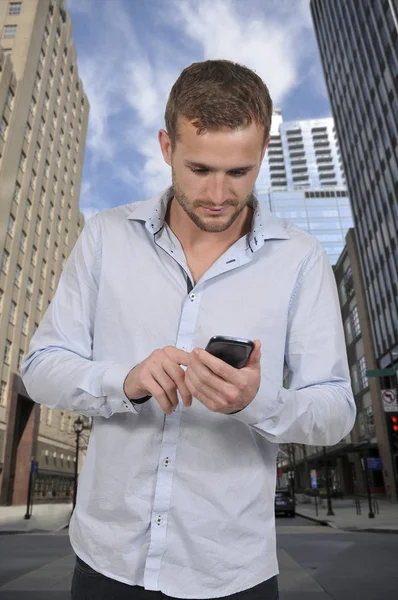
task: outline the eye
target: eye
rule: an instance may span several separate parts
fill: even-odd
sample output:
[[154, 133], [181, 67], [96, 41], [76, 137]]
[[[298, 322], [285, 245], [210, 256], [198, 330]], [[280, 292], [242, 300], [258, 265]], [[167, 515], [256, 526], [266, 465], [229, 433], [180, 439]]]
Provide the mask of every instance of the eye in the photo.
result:
[[247, 171], [231, 171], [228, 173], [234, 177], [241, 177], [247, 174]]
[[190, 170], [194, 173], [201, 175], [209, 173], [207, 169], [203, 169], [199, 168], [190, 167]]

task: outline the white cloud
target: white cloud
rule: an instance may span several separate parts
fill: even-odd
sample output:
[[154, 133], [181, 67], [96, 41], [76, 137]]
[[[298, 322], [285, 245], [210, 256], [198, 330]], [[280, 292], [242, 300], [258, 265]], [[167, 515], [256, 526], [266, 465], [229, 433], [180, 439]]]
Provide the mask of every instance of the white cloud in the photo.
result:
[[[130, 4], [114, 0], [100, 0], [93, 9], [92, 0], [69, 0], [72, 11], [86, 12], [90, 9], [98, 34], [98, 47], [85, 46], [83, 52], [79, 49], [79, 70], [91, 105], [88, 144], [93, 162], [105, 161], [115, 177], [150, 194], [167, 186], [170, 181], [170, 169], [163, 161], [157, 139], [157, 132], [164, 124], [164, 112], [169, 90], [183, 67], [195, 61], [219, 58], [229, 59], [243, 64], [255, 70], [267, 83], [276, 106], [280, 106], [285, 98], [307, 73], [301, 74], [301, 67], [313, 45], [308, 45], [303, 34], [312, 28], [307, 0], [294, 0], [294, 11], [291, 0], [245, 1], [235, 0], [168, 0], [167, 5], [154, 3], [150, 10], [157, 11], [158, 28], [151, 32], [149, 45], [141, 43], [139, 27], [126, 9]], [[130, 164], [130, 152], [141, 157], [141, 164]], [[123, 164], [119, 164], [121, 148], [124, 152]], [[86, 192], [83, 196], [85, 207], [89, 197]], [[86, 209], [91, 211], [92, 199]]]

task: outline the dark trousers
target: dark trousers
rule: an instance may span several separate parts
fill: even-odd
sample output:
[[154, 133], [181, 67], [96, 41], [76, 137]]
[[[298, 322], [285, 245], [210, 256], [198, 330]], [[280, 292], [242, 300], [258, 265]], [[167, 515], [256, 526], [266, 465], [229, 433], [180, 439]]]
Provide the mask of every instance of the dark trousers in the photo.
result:
[[[149, 591], [139, 586], [131, 586], [106, 577], [98, 573], [77, 557], [72, 583], [71, 594], [72, 600], [166, 600], [171, 598], [159, 591]], [[228, 596], [223, 597], [224, 600], [265, 600], [279, 600], [277, 580], [276, 576], [250, 589]]]

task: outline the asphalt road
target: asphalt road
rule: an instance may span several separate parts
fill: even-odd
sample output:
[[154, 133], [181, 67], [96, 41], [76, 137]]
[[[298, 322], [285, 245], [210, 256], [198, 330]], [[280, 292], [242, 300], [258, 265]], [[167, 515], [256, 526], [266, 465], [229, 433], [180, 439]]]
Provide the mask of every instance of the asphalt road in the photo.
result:
[[[280, 600], [392, 600], [397, 598], [398, 582], [398, 535], [388, 534], [339, 532], [297, 517], [293, 519], [282, 517], [277, 519], [278, 554], [280, 567]], [[68, 592], [73, 564], [73, 557], [66, 530], [60, 534], [30, 534], [0, 535], [0, 600], [71, 600]]]

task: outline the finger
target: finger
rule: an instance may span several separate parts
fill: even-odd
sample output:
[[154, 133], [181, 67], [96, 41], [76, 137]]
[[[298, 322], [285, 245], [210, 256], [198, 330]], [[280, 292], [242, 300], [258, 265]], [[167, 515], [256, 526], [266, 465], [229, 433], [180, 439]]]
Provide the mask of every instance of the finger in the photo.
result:
[[219, 379], [222, 385], [218, 388], [212, 387], [209, 383], [209, 381], [205, 381], [201, 378], [189, 367], [185, 375], [187, 384], [193, 396], [202, 402], [205, 400], [206, 406], [210, 402], [213, 407], [218, 406], [221, 408], [229, 405], [228, 399], [228, 395], [232, 393], [232, 386]]
[[170, 359], [178, 365], [182, 365], [187, 366], [190, 357], [190, 353], [180, 349], [173, 346], [166, 346], [164, 349], [165, 352]]
[[176, 391], [176, 386], [174, 382], [165, 371], [161, 365], [156, 368], [154, 368], [150, 371], [153, 380], [156, 382], [160, 389], [155, 397], [163, 409], [169, 414], [178, 406], [178, 399]]
[[206, 366], [211, 372], [215, 374], [222, 379], [233, 384], [238, 383], [239, 379], [239, 370], [226, 363], [226, 362], [212, 355], [208, 352], [200, 348], [196, 348], [193, 352], [194, 356], [196, 356], [202, 364]]
[[[189, 390], [193, 397], [194, 397], [205, 406], [210, 410], [214, 410], [215, 406], [214, 396], [214, 392], [208, 395], [204, 393], [199, 393], [196, 386], [191, 378], [186, 378], [187, 386]], [[187, 372], [186, 375], [187, 377]]]
[[192, 354], [192, 356], [188, 366], [186, 374], [194, 373], [196, 379], [199, 383], [200, 386], [204, 385], [215, 394], [225, 394], [232, 386], [230, 382], [223, 379], [218, 376], [201, 361], [200, 358]]
[[259, 340], [255, 340], [254, 343], [254, 347], [246, 364], [244, 368], [256, 368], [260, 365], [261, 355], [261, 341]]
[[183, 369], [171, 360], [163, 362], [163, 367], [167, 374], [173, 381], [181, 396], [184, 406], [190, 406], [192, 402], [192, 397], [186, 385], [185, 380], [185, 374]]

